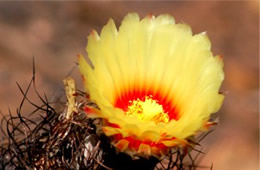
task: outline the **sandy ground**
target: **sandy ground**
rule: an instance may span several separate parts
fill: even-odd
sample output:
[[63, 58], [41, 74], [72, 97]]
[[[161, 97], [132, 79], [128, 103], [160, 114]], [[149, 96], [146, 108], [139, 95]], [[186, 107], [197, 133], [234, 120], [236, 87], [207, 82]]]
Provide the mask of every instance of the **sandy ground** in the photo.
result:
[[[85, 54], [86, 37], [92, 29], [100, 30], [110, 17], [114, 19], [119, 26], [121, 20], [126, 13], [134, 11], [138, 12], [142, 17], [149, 13], [156, 15], [163, 13], [168, 13], [174, 16], [177, 22], [188, 23], [192, 28], [194, 33], [206, 31], [213, 44], [212, 49], [214, 54], [219, 54], [223, 56], [225, 65], [225, 79], [222, 90], [227, 95], [220, 113], [220, 124], [212, 134], [203, 141], [207, 154], [202, 163], [209, 166], [213, 163], [214, 170], [257, 170], [259, 158], [259, 95], [259, 12], [259, 1], [218, 1], [212, 2], [208, 1], [192, 2], [141, 2], [137, 1], [129, 2], [111, 1], [96, 2], [91, 2], [0, 2], [0, 106], [2, 113], [7, 114], [9, 107], [13, 114], [19, 105], [22, 96], [17, 87], [16, 81], [24, 88], [28, 85], [32, 75], [32, 58], [35, 57], [37, 86], [41, 94], [45, 93], [52, 101], [63, 93], [62, 81], [69, 73], [76, 79], [81, 89], [78, 70], [74, 69], [77, 54], [81, 53]], [[23, 109], [24, 113], [28, 112], [31, 108], [26, 105]], [[30, 92], [31, 99], [37, 102], [39, 100]]]

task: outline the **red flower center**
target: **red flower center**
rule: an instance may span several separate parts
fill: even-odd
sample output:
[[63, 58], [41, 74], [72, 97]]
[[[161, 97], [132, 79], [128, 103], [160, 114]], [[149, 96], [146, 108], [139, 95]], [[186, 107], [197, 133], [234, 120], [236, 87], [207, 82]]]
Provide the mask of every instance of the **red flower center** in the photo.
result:
[[145, 102], [145, 101], [149, 95], [149, 98], [156, 102], [157, 104], [162, 106], [164, 114], [166, 113], [169, 120], [175, 119], [173, 120], [178, 120], [178, 114], [177, 110], [175, 106], [173, 106], [172, 102], [166, 99], [166, 97], [163, 97], [160, 92], [154, 93], [151, 90], [147, 92], [143, 90], [142, 91], [132, 90], [134, 91], [122, 92], [119, 96], [118, 94], [114, 104], [115, 107], [120, 108], [126, 112], [127, 113], [133, 102], [134, 101], [140, 101]]

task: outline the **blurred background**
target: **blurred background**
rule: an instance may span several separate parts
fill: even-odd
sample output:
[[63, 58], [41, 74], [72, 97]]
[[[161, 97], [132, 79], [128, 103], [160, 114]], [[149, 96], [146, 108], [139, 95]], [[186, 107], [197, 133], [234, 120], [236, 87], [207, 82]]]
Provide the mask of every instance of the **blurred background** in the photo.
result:
[[[82, 89], [80, 77], [76, 66], [77, 54], [81, 53], [85, 54], [86, 38], [92, 28], [99, 32], [110, 17], [114, 19], [117, 25], [128, 12], [136, 11], [143, 17], [150, 13], [156, 15], [167, 13], [173, 15], [177, 22], [190, 24], [194, 33], [206, 31], [212, 43], [212, 50], [215, 55], [220, 54], [224, 59], [225, 80], [221, 90], [225, 93], [225, 100], [220, 113], [220, 122], [213, 133], [208, 136], [203, 142], [207, 153], [201, 164], [210, 166], [213, 162], [213, 170], [257, 170], [259, 158], [259, 61], [259, 1], [228, 1], [172, 2], [140, 1], [127, 2], [117, 1], [67, 2], [0, 2], [0, 109], [3, 114], [8, 114], [9, 110], [14, 114], [21, 101], [22, 96], [15, 82], [19, 82], [22, 88], [26, 88], [32, 76], [32, 61], [35, 57], [37, 90], [42, 94], [46, 94], [51, 101], [63, 94], [63, 85], [62, 81], [68, 74], [76, 79], [78, 87]], [[37, 98], [32, 91], [29, 95], [33, 101], [38, 102]], [[31, 111], [29, 105], [24, 105], [23, 113]]]

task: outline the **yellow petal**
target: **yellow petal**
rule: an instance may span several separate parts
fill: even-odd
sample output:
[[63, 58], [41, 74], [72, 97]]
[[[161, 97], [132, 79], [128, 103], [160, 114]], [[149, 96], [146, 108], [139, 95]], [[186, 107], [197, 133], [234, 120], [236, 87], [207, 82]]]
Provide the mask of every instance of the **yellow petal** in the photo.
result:
[[119, 140], [115, 145], [121, 152], [125, 151], [127, 149], [129, 142], [127, 140], [123, 139], [121, 140]]
[[139, 147], [138, 151], [136, 152], [146, 155], [151, 155], [151, 147], [150, 146], [145, 144], [141, 144]]

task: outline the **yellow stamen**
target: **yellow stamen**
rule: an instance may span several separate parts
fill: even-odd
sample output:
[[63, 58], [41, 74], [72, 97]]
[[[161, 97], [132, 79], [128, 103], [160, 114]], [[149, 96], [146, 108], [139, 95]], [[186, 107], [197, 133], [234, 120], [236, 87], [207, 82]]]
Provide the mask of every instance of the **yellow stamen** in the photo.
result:
[[128, 111], [127, 109], [126, 115], [132, 117], [136, 117], [140, 120], [147, 121], [153, 121], [156, 123], [165, 123], [169, 122], [169, 118], [168, 114], [164, 112], [162, 105], [158, 104], [156, 101], [151, 98], [151, 96], [146, 96], [144, 101], [142, 101], [139, 99], [132, 101], [130, 101], [130, 105], [128, 107]]

